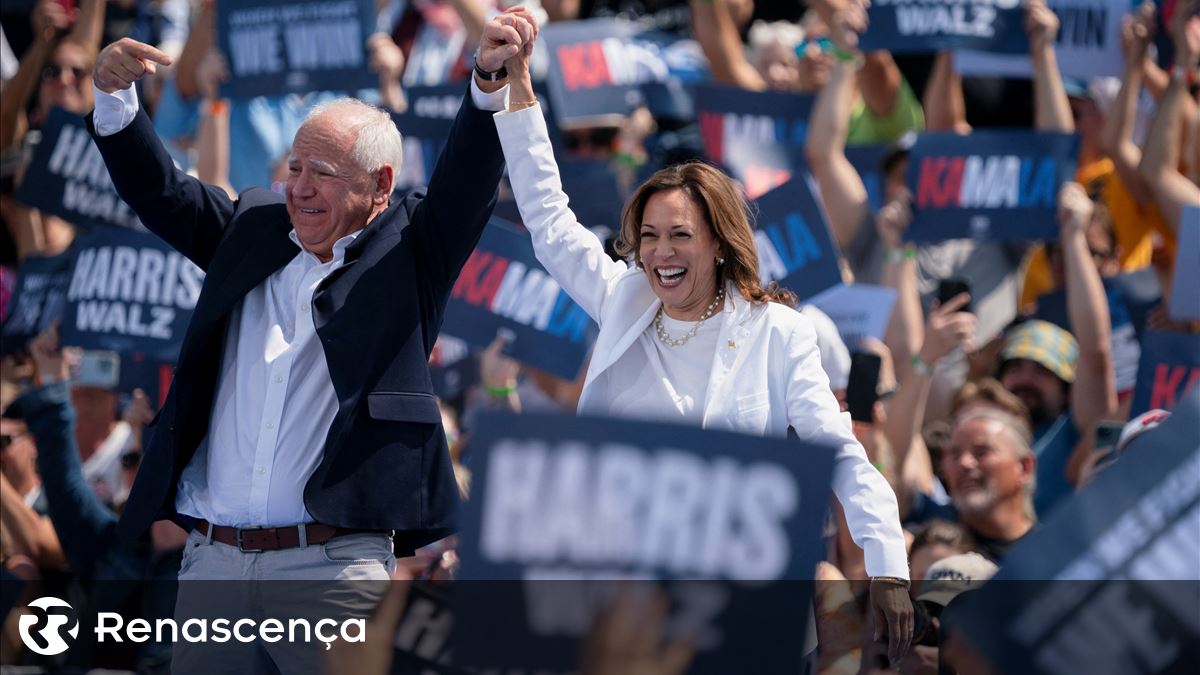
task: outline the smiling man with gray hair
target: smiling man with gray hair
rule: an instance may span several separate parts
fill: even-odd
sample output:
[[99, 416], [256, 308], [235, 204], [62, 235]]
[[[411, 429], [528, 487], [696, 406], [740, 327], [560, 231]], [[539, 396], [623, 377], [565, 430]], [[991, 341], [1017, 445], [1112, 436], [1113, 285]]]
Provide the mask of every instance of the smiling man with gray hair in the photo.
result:
[[942, 474], [960, 520], [972, 533], [978, 552], [999, 565], [1013, 544], [1034, 528], [1036, 521], [1032, 498], [1036, 480], [1036, 458], [1032, 450], [1031, 435], [1027, 423], [1008, 412], [989, 406], [972, 406], [958, 416], [949, 442], [941, 458]]
[[314, 109], [297, 132], [289, 158], [285, 200], [264, 189], [248, 189], [235, 200], [175, 169], [136, 98], [132, 83], [171, 59], [154, 48], [125, 38], [103, 50], [95, 67], [96, 110], [88, 120], [118, 192], [148, 227], [206, 271], [206, 278], [179, 357], [173, 385], [153, 428], [141, 469], [119, 525], [122, 535], [135, 536], [157, 519], [170, 518], [190, 530], [179, 579], [387, 579], [395, 566], [394, 551], [404, 555], [453, 531], [457, 525], [458, 495], [427, 364], [453, 284], [491, 215], [504, 162], [490, 114], [508, 103], [503, 61], [532, 45], [538, 29], [527, 9], [515, 8], [493, 18], [482, 33], [474, 77], [426, 191], [392, 195], [403, 152], [401, 137], [386, 112], [350, 98], [332, 101]]

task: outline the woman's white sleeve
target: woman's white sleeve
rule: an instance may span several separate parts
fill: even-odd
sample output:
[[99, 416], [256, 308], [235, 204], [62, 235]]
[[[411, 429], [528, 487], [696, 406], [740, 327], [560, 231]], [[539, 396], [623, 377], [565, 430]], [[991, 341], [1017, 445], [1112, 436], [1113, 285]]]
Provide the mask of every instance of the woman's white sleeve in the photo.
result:
[[629, 269], [626, 265], [612, 260], [605, 252], [602, 242], [578, 221], [568, 206], [540, 105], [518, 111], [497, 113], [494, 117], [507, 164], [509, 178], [525, 227], [530, 233], [537, 258], [564, 290], [595, 320], [599, 323], [603, 302], [612, 283]]
[[869, 462], [864, 449], [854, 436], [849, 414], [842, 411], [830, 388], [828, 378], [821, 365], [815, 330], [807, 317], [799, 316], [797, 326], [788, 339], [786, 353], [788, 379], [787, 390], [788, 420], [801, 439], [833, 447], [836, 451], [833, 480], [833, 490], [844, 510], [850, 534], [857, 545], [864, 550], [867, 575], [908, 578], [907, 554], [895, 494], [881, 473]]

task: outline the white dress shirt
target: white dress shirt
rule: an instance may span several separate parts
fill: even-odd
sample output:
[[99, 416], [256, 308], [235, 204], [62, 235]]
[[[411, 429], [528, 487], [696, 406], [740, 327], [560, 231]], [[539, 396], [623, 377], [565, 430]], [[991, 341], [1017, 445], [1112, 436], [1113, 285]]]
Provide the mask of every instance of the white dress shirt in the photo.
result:
[[[176, 511], [220, 525], [240, 527], [275, 527], [313, 521], [303, 502], [304, 487], [321, 460], [328, 429], [339, 407], [322, 346], [316, 335], [311, 308], [315, 292], [321, 281], [344, 264], [345, 250], [361, 231], [349, 234], [335, 242], [332, 259], [325, 264], [304, 248], [286, 265], [249, 292], [231, 312], [207, 437], [203, 440], [181, 476], [175, 503]], [[98, 134], [105, 137], [123, 130], [136, 116], [139, 104], [133, 88], [108, 94], [94, 87], [96, 107], [93, 122]], [[471, 95], [477, 109], [497, 111], [507, 107], [508, 86], [490, 94], [482, 92], [472, 80]], [[289, 234], [294, 242], [301, 245], [294, 230]]]
[[[726, 306], [709, 320], [719, 326], [718, 337], [708, 353], [692, 362], [692, 370], [703, 375], [705, 389], [698, 422], [705, 428], [725, 429], [755, 435], [786, 437], [789, 426], [803, 439], [836, 448], [832, 487], [845, 512], [851, 536], [864, 551], [868, 575], [908, 578], [906, 549], [894, 492], [880, 473], [869, 463], [864, 450], [853, 434], [848, 413], [841, 413], [822, 365], [812, 320], [779, 303], [749, 304], [731, 283], [726, 289]], [[643, 271], [609, 259], [599, 239], [580, 224], [567, 206], [541, 110], [535, 107], [494, 115], [517, 202], [537, 256], [556, 281], [600, 325], [579, 403], [580, 413], [614, 415], [613, 402], [624, 396], [628, 381], [647, 371], [667, 373], [659, 350], [644, 348], [647, 333], [661, 305]], [[640, 405], [665, 407], [648, 399], [662, 396], [661, 387], [646, 387]]]

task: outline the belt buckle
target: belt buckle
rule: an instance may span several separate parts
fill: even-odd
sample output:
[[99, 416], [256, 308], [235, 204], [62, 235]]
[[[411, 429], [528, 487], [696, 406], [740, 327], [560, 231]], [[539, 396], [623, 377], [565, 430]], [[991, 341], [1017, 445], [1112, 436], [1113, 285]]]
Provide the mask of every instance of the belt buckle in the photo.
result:
[[260, 548], [254, 549], [249, 549], [244, 547], [242, 538], [244, 533], [248, 531], [260, 531], [265, 528], [260, 527], [256, 527], [254, 528], [239, 528], [237, 531], [236, 540], [239, 551], [245, 553], [253, 553], [262, 552], [265, 550]]

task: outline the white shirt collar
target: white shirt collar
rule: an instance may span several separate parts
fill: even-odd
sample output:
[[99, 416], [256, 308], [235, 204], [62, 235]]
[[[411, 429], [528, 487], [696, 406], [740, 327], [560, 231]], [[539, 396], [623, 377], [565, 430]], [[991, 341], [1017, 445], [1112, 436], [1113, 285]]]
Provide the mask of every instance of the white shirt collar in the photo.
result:
[[[330, 263], [335, 267], [340, 266], [344, 261], [346, 248], [362, 233], [365, 228], [362, 228], [346, 235], [336, 241], [333, 247]], [[302, 253], [306, 254], [319, 262], [319, 259], [310, 251], [308, 251], [300, 241], [294, 227], [289, 233], [289, 237], [295, 244], [301, 248]]]

